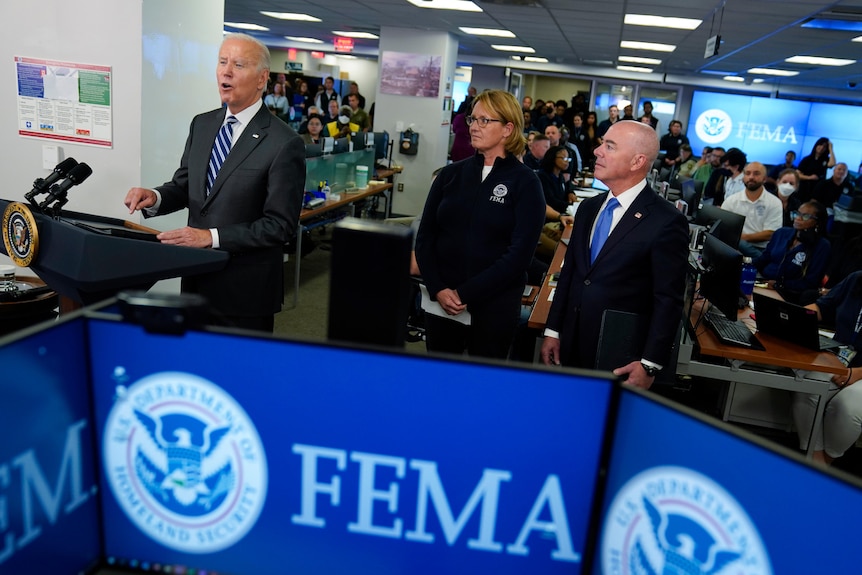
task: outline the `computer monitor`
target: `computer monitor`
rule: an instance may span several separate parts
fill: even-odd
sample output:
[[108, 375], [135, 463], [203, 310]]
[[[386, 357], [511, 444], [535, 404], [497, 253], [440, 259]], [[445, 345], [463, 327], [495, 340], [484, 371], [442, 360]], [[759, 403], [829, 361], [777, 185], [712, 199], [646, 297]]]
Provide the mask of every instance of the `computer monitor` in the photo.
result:
[[[858, 516], [847, 511], [862, 508], [862, 485], [858, 480], [813, 464], [792, 451], [649, 393], [626, 388], [621, 393], [607, 471], [606, 491], [597, 514], [601, 534], [588, 559], [593, 574], [626, 573], [846, 573], [858, 570]], [[810, 550], [828, 550], [821, 554]]]
[[320, 143], [309, 143], [305, 145], [305, 152], [306, 158], [320, 157], [323, 153], [322, 144]]
[[745, 216], [716, 207], [717, 206], [707, 204], [702, 206], [698, 211], [696, 216], [695, 223], [709, 227], [716, 222], [721, 222], [712, 234], [726, 244], [734, 248], [738, 248], [745, 221]]
[[681, 181], [681, 192], [680, 196], [682, 200], [686, 202], [688, 206], [688, 211], [686, 215], [691, 218], [695, 218], [699, 210], [702, 193], [702, 186], [698, 192], [696, 181], [690, 178]]
[[603, 182], [597, 178], [593, 178], [591, 186], [594, 189], [601, 191], [609, 191], [609, 187]]
[[[361, 151], [367, 147], [367, 142], [369, 138], [369, 134], [365, 132], [359, 131], [361, 132], [352, 132], [350, 138], [353, 145], [353, 151]], [[372, 140], [372, 146], [373, 144], [373, 137]]]
[[350, 151], [350, 140], [346, 137], [342, 137], [340, 138], [336, 138], [333, 143], [332, 153], [335, 154], [345, 153]]
[[83, 573], [94, 565], [100, 554], [100, 536], [93, 421], [90, 412], [88, 349], [84, 322], [57, 323], [39, 332], [0, 338], [0, 483], [0, 573]]
[[375, 151], [375, 160], [385, 159], [388, 155], [389, 139], [389, 134], [386, 130], [381, 132], [374, 132], [373, 136]]
[[712, 235], [707, 234], [704, 239], [704, 243], [701, 262], [704, 269], [700, 281], [700, 294], [729, 319], [736, 320], [738, 314], [743, 257], [741, 253]]
[[[226, 573], [337, 573], [437, 575], [441, 573], [577, 573], [586, 544], [613, 384], [600, 374], [528, 368], [369, 349], [192, 331], [182, 337], [154, 334], [134, 325], [92, 319], [88, 331], [91, 343], [96, 436], [103, 453], [100, 463], [105, 554], [116, 565], [129, 567], [131, 560]], [[148, 349], [147, 357], [127, 353], [140, 345]]]

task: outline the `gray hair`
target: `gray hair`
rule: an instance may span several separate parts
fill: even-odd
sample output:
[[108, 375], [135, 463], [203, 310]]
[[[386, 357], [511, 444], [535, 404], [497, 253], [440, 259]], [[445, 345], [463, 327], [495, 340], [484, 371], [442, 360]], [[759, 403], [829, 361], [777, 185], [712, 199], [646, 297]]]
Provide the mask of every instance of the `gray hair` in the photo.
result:
[[271, 59], [270, 52], [265, 44], [253, 36], [243, 33], [231, 33], [224, 37], [222, 44], [229, 40], [238, 40], [253, 43], [258, 51], [257, 66], [257, 71], [271, 70]]

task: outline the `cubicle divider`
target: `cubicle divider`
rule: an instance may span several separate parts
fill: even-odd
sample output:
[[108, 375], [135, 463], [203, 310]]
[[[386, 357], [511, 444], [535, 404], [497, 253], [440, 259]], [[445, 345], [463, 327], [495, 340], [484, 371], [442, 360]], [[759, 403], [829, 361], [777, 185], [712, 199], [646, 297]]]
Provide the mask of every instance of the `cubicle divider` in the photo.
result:
[[75, 573], [107, 566], [138, 571], [244, 573], [657, 573], [683, 563], [696, 572], [778, 573], [795, 572], [841, 572], [857, 565], [852, 541], [856, 520], [846, 511], [862, 504], [858, 482], [814, 468], [802, 459], [643, 393], [623, 388], [606, 373], [521, 367], [506, 364], [251, 336], [229, 331], [190, 331], [181, 336], [154, 333], [95, 310], [0, 341], [0, 430], [0, 573]]

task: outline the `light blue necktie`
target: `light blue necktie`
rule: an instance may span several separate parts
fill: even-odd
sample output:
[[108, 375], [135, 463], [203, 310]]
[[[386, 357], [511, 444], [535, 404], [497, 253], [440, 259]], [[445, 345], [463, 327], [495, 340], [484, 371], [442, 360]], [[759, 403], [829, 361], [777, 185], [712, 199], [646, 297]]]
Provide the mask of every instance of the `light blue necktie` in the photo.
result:
[[594, 262], [606, 241], [609, 235], [614, 211], [620, 204], [616, 197], [612, 197], [608, 202], [604, 209], [599, 216], [593, 235], [590, 252], [591, 256], [591, 264]]
[[226, 122], [221, 128], [218, 133], [213, 146], [207, 172], [207, 178], [206, 195], [208, 196], [219, 171], [231, 149], [233, 124], [239, 120], [234, 116], [229, 116]]

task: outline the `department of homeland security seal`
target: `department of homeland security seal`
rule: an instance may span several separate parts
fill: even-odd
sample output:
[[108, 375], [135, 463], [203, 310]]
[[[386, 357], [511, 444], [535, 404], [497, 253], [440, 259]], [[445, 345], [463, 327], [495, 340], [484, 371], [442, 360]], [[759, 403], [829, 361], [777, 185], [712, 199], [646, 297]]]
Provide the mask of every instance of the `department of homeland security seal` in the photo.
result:
[[705, 111], [699, 115], [695, 123], [695, 130], [697, 137], [707, 145], [713, 145], [721, 143], [731, 135], [733, 124], [732, 120], [728, 114], [723, 110], [717, 108], [713, 108]]
[[18, 265], [22, 267], [28, 267], [38, 254], [39, 246], [39, 232], [34, 216], [27, 205], [20, 202], [12, 202], [7, 205], [2, 218], [3, 240], [7, 255]]
[[178, 551], [194, 553], [210, 553], [229, 547], [244, 537], [256, 522], [265, 502], [267, 487], [267, 463], [261, 440], [253, 424], [241, 406], [221, 388], [209, 381], [191, 374], [176, 372], [163, 372], [145, 377], [127, 388], [121, 387], [107, 419], [103, 439], [103, 461], [110, 486], [117, 501], [132, 523], [153, 540]]
[[746, 575], [771, 575], [772, 569], [765, 547], [758, 532], [749, 517], [732, 495], [708, 477], [685, 468], [668, 466], [649, 469], [631, 478], [614, 497], [605, 518], [600, 554], [603, 573], [622, 575], [653, 575], [671, 573], [701, 575], [727, 573]]

